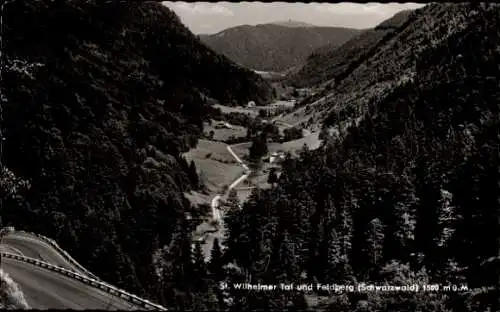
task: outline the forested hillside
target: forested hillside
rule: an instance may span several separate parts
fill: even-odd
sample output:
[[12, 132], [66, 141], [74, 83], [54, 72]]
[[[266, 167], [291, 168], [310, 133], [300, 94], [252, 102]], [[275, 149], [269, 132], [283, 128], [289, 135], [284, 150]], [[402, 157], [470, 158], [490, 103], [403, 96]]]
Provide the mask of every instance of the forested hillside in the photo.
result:
[[[497, 4], [433, 4], [415, 12], [412, 24], [405, 28], [405, 36], [424, 36], [419, 47], [412, 46], [413, 40], [399, 41], [385, 46], [369, 61], [378, 63], [380, 69], [395, 75], [400, 64], [393, 62], [395, 45], [407, 55], [411, 76], [380, 94], [362, 93], [375, 78], [364, 68], [345, 77], [337, 92], [356, 92], [368, 104], [358, 120], [337, 136], [323, 132], [324, 145], [317, 151], [303, 151], [299, 159], [287, 158], [276, 186], [270, 190], [256, 191], [240, 211], [235, 212], [226, 221], [230, 230], [227, 242], [226, 262], [237, 264], [241, 272], [231, 278], [267, 284], [308, 282], [340, 285], [366, 283], [394, 285], [431, 284], [459, 286], [458, 291], [420, 292], [341, 292], [330, 296], [329, 311], [499, 311], [498, 238], [500, 234], [500, 117], [500, 56], [498, 45], [500, 38], [500, 10]], [[280, 310], [286, 307], [298, 310], [305, 305], [305, 292], [252, 292], [234, 303], [234, 310], [264, 308]], [[336, 97], [336, 105], [342, 106], [346, 98]], [[338, 126], [333, 117], [326, 125]], [[469, 291], [460, 291], [460, 285], [467, 285]]]
[[[3, 201], [2, 220], [18, 228], [52, 237], [77, 260], [102, 279], [124, 289], [179, 309], [193, 305], [191, 294], [197, 291], [191, 281], [197, 269], [190, 260], [190, 238], [192, 227], [183, 215], [192, 208], [181, 192], [199, 187], [195, 167], [189, 166], [180, 155], [196, 145], [208, 108], [200, 93], [223, 102], [254, 100], [261, 103], [270, 102], [272, 95], [272, 88], [257, 75], [238, 66], [205, 46], [184, 26], [173, 12], [158, 3], [82, 1], [63, 1], [17, 1], [4, 7], [4, 50], [7, 68], [3, 71], [3, 113], [2, 128], [5, 138], [3, 154], [5, 165], [19, 177], [30, 182], [22, 197]], [[164, 260], [162, 265], [153, 262], [153, 254], [164, 245], [167, 251], [175, 250], [175, 258], [155, 257], [155, 261]]]
[[368, 29], [341, 45], [325, 45], [315, 50], [309, 55], [305, 64], [292, 75], [288, 79], [290, 83], [299, 87], [311, 86], [334, 79], [340, 80], [348, 74], [368, 57], [372, 55], [376, 49], [398, 34], [398, 30], [412, 22], [410, 19], [411, 10], [399, 12], [373, 29]]
[[311, 52], [324, 45], [339, 46], [361, 32], [362, 30], [337, 27], [291, 27], [283, 25], [267, 24], [255, 25], [257, 26], [244, 25], [230, 28], [213, 35], [200, 35], [201, 40], [216, 51], [225, 55], [236, 62], [254, 70], [265, 71], [284, 71], [305, 61]]

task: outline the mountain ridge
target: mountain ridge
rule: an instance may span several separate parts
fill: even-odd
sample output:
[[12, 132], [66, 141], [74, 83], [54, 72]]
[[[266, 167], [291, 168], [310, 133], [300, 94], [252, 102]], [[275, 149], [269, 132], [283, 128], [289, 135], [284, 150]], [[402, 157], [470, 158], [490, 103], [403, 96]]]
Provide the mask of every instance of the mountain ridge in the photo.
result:
[[319, 27], [319, 26], [312, 24], [300, 21], [293, 20], [289, 19], [291, 20], [284, 20], [276, 21], [268, 23], [263, 23], [265, 24], [269, 24], [281, 26], [290, 27]]
[[308, 27], [290, 27], [271, 24], [263, 24], [254, 26], [246, 25], [232, 27], [212, 35], [203, 35], [199, 38], [215, 51], [223, 54], [235, 62], [256, 70], [280, 72], [304, 61], [310, 53], [317, 48], [326, 44], [339, 45], [360, 33], [361, 30], [338, 27], [324, 27], [320, 26]]

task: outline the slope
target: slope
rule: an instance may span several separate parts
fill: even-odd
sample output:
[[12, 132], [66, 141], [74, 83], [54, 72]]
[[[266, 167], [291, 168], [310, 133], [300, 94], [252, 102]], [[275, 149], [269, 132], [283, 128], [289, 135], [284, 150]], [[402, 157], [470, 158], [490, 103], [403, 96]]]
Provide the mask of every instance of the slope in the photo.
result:
[[249, 68], [261, 71], [273, 71], [277, 72], [285, 70], [305, 60], [310, 53], [319, 47], [328, 44], [337, 46], [345, 42], [360, 32], [360, 30], [354, 29], [335, 27], [291, 27], [272, 24], [263, 24], [254, 26], [244, 25], [230, 28], [213, 35], [205, 35], [201, 36], [201, 40], [216, 51], [225, 55], [236, 62]]
[[[256, 192], [248, 203], [227, 222], [230, 232], [228, 257], [245, 272], [251, 272], [249, 279], [265, 282], [298, 283], [303, 280], [342, 285], [357, 285], [361, 283], [396, 286], [422, 284], [456, 285], [458, 291], [436, 293], [422, 292], [390, 292], [340, 293], [334, 297], [328, 292], [322, 293], [330, 299], [328, 310], [385, 311], [423, 310], [428, 311], [498, 311], [498, 258], [500, 175], [499, 101], [500, 97], [500, 56], [499, 43], [500, 9], [497, 4], [467, 4], [432, 4], [415, 12], [412, 23], [399, 33], [397, 40], [389, 42], [367, 61], [386, 69], [391, 76], [404, 75], [404, 69], [412, 69], [411, 78], [391, 86], [383, 94], [374, 94], [370, 89], [377, 81], [363, 65], [349, 74], [338, 86], [338, 92], [358, 92], [359, 103], [369, 103], [368, 108], [357, 121], [337, 136], [324, 135], [325, 145], [316, 152], [303, 152], [299, 159], [286, 159], [277, 187], [269, 191]], [[297, 306], [303, 301], [299, 296], [267, 294], [248, 297], [238, 303], [240, 309], [282, 307], [290, 300]], [[345, 105], [351, 98], [332, 91], [337, 106]]]
[[[327, 118], [329, 124], [337, 124], [351, 121], [362, 115], [367, 109], [370, 103], [378, 101], [382, 97], [399, 84], [411, 80], [415, 72], [415, 62], [417, 58], [427, 46], [439, 43], [453, 33], [460, 30], [465, 23], [463, 15], [455, 14], [459, 7], [453, 6], [430, 6], [414, 11], [404, 11], [377, 26], [373, 31], [372, 35], [367, 31], [324, 57], [326, 61], [311, 67], [305, 66], [302, 72], [317, 73], [324, 73], [322, 78], [316, 77], [308, 82], [309, 86], [313, 85], [319, 90], [316, 94], [304, 102], [308, 112], [302, 119], [314, 124]], [[304, 77], [299, 74], [291, 78], [291, 82], [300, 85], [302, 81], [307, 81], [307, 73]], [[449, 19], [448, 26], [441, 22], [445, 18]], [[343, 56], [349, 54], [349, 59]]]
[[[5, 7], [5, 51], [8, 70], [4, 73], [3, 123], [5, 164], [17, 175], [30, 182], [31, 187], [19, 198], [4, 201], [2, 215], [4, 222], [51, 237], [88, 269], [106, 281], [155, 301], [162, 301], [175, 289], [190, 293], [193, 268], [190, 259], [190, 231], [196, 226], [187, 222], [183, 215], [192, 208], [181, 193], [198, 187], [198, 179], [180, 155], [196, 145], [208, 107], [200, 93], [223, 102], [253, 100], [264, 103], [270, 101], [272, 93], [269, 85], [257, 75], [236, 65], [223, 56], [216, 54], [197, 40], [170, 10], [158, 3], [136, 3], [84, 1], [17, 1]], [[181, 250], [167, 264], [186, 267], [182, 272], [165, 270], [162, 279], [174, 274], [178, 283], [164, 284], [157, 275], [151, 254], [164, 245]], [[169, 306], [176, 308], [190, 306], [190, 300], [169, 300]]]
[[305, 64], [292, 75], [289, 78], [290, 83], [299, 87], [303, 87], [315, 85], [335, 78], [340, 79], [344, 76], [348, 75], [349, 71], [353, 69], [376, 49], [397, 34], [398, 29], [406, 24], [409, 20], [412, 11], [408, 10], [397, 13], [391, 18], [383, 22], [373, 29], [369, 29], [365, 30], [358, 35], [352, 38], [340, 46], [335, 44], [328, 44], [318, 48], [309, 55]]

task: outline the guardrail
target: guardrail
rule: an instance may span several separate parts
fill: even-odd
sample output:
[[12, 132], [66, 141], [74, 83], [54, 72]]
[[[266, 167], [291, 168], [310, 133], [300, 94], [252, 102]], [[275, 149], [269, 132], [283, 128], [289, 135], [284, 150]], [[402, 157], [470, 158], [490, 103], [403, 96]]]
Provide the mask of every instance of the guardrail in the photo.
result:
[[151, 310], [155, 310], [168, 311], [165, 307], [158, 305], [122, 290], [103, 282], [57, 266], [33, 258], [7, 253], [0, 253], [1, 257], [8, 258], [28, 263], [66, 276], [83, 283], [99, 289], [117, 297], [119, 297], [132, 304]]
[[15, 230], [14, 235], [17, 231], [17, 233], [29, 234], [28, 235], [34, 236], [45, 242], [58, 251], [63, 257], [66, 260], [88, 276], [95, 279], [99, 280], [101, 279], [89, 271], [80, 264], [73, 258], [63, 249], [58, 245], [56, 241], [48, 237], [38, 234], [30, 232], [28, 232], [20, 230]]

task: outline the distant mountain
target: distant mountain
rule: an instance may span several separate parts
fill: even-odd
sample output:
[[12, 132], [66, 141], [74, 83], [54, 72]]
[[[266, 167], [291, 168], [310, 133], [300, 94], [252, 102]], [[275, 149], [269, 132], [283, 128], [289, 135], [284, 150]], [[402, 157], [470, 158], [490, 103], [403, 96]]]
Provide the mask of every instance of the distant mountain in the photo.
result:
[[[253, 26], [245, 25], [230, 28], [213, 35], [200, 35], [200, 39], [217, 52], [221, 53], [236, 62], [246, 67], [261, 71], [272, 71], [277, 72], [285, 70], [306, 60], [311, 52], [324, 45], [339, 46], [360, 33], [362, 30], [336, 27], [299, 26], [300, 22], [288, 21], [287, 26], [272, 24], [265, 24]], [[289, 25], [298, 25], [293, 27]]]
[[270, 23], [269, 24], [287, 27], [319, 27], [316, 25], [310, 24], [305, 22], [290, 20], [287, 20], [283, 21], [278, 21]]
[[[155, 273], [158, 268], [152, 257], [159, 248], [166, 246], [190, 251], [191, 227], [184, 215], [193, 209], [182, 193], [199, 188], [199, 181], [194, 163], [190, 165], [180, 155], [196, 145], [204, 120], [208, 119], [208, 104], [202, 94], [218, 100], [222, 103], [254, 101], [264, 103], [272, 99], [272, 87], [258, 75], [237, 65], [205, 46], [183, 25], [177, 15], [161, 4], [152, 2], [52, 1], [14, 1], [4, 8], [4, 56], [7, 68], [2, 71], [6, 100], [2, 95], [4, 146], [3, 163], [20, 178], [30, 181], [31, 187], [17, 198], [7, 200], [3, 195], [4, 179], [0, 179], [0, 198], [3, 203], [1, 212], [3, 221], [22, 229], [50, 236], [88, 269], [106, 281], [130, 291], [158, 301], [180, 291], [186, 292], [195, 274], [189, 254], [174, 252], [175, 257], [165, 261], [177, 270], [161, 275], [180, 282], [172, 284], [160, 281]], [[180, 307], [175, 300], [162, 303], [174, 309], [194, 309], [187, 298]]]

